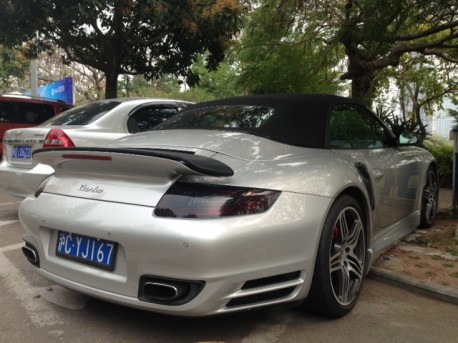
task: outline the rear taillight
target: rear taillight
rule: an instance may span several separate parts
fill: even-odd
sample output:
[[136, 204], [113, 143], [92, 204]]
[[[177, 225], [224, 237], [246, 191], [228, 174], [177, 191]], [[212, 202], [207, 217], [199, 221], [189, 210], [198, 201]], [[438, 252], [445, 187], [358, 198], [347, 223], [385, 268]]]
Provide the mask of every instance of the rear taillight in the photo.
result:
[[229, 186], [188, 183], [177, 182], [163, 195], [154, 212], [155, 216], [164, 217], [187, 218], [211, 218], [242, 215], [262, 213], [268, 210], [278, 198], [281, 192], [277, 191], [258, 189], [242, 188]]
[[65, 132], [60, 129], [51, 129], [45, 139], [44, 143], [43, 148], [74, 147], [75, 145]]

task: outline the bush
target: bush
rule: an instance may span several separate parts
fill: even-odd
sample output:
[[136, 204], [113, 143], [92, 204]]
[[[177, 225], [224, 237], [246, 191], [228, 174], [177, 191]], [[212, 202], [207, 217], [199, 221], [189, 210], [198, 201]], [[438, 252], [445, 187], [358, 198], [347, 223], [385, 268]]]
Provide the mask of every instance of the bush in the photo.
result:
[[423, 142], [424, 148], [428, 150], [435, 158], [437, 162], [438, 168], [439, 183], [440, 187], [446, 187], [451, 188], [453, 181], [453, 153], [454, 155], [453, 146], [449, 142], [442, 138], [433, 137]]
[[386, 108], [380, 105], [376, 109], [376, 114], [395, 135], [398, 136], [404, 133], [409, 133], [414, 135], [417, 137], [419, 146], [423, 146], [423, 143], [430, 135], [427, 133], [426, 126], [416, 121], [414, 117], [407, 120], [404, 120], [396, 114], [392, 109]]
[[431, 137], [426, 131], [426, 126], [412, 119], [405, 121], [395, 114], [393, 110], [384, 107], [380, 105], [376, 109], [376, 113], [380, 118], [396, 136], [400, 135], [402, 133], [412, 133], [416, 135], [418, 139], [418, 146], [425, 148], [427, 150], [433, 155], [437, 162], [438, 168], [439, 186], [441, 187], [452, 188], [453, 182], [453, 154], [454, 156], [453, 146], [450, 142], [441, 137]]

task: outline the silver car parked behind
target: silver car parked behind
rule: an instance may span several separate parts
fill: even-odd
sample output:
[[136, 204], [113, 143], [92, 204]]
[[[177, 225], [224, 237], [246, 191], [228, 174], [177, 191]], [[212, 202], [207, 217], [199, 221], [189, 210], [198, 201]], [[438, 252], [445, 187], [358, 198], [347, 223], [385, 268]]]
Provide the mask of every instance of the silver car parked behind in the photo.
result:
[[38, 126], [31, 128], [12, 129], [6, 132], [3, 141], [3, 159], [0, 165], [0, 186], [11, 195], [23, 197], [34, 192], [43, 179], [52, 173], [53, 169], [49, 166], [39, 163], [32, 158], [32, 152], [41, 148], [100, 146], [112, 140], [131, 134], [145, 131], [150, 129], [187, 107], [190, 103], [184, 101], [148, 98], [121, 98], [98, 101], [80, 106], [70, 110], [45, 122]]

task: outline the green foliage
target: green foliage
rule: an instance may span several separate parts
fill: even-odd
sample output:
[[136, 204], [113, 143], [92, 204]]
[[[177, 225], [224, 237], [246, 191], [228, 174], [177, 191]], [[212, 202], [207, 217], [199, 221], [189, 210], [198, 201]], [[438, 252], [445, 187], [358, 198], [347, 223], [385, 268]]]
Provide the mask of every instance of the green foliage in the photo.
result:
[[448, 112], [449, 110], [449, 115], [454, 118], [454, 124], [457, 125], [458, 125], [458, 112], [457, 110], [449, 109]]
[[453, 180], [453, 146], [447, 141], [439, 137], [431, 137], [425, 133], [426, 129], [424, 125], [416, 121], [415, 117], [405, 120], [396, 114], [393, 110], [385, 108], [381, 105], [376, 108], [376, 113], [380, 118], [397, 137], [402, 133], [410, 133], [416, 135], [419, 140], [418, 145], [429, 151], [437, 161], [439, 181], [440, 187], [451, 187]]
[[403, 133], [408, 133], [417, 136], [418, 140], [418, 145], [422, 145], [425, 140], [428, 136], [426, 132], [426, 126], [421, 123], [417, 121], [415, 117], [410, 118], [406, 120], [399, 116], [395, 114], [394, 110], [388, 108], [384, 108], [381, 104], [376, 109], [376, 113], [378, 117], [382, 120], [393, 133], [397, 136], [401, 135]]
[[439, 183], [441, 187], [452, 187], [453, 179], [453, 154], [454, 156], [453, 146], [449, 142], [437, 137], [433, 137], [433, 138], [426, 140], [423, 145], [434, 157], [436, 159], [438, 166]]
[[208, 70], [206, 67], [206, 60], [207, 55], [200, 55], [192, 67], [192, 72], [199, 76], [198, 82], [191, 87], [170, 74], [151, 80], [147, 80], [141, 76], [127, 77], [123, 78], [119, 83], [119, 88], [124, 96], [131, 96], [154, 97], [183, 99], [194, 102], [200, 102], [239, 95], [239, 90], [236, 83], [237, 79], [237, 71], [235, 67], [236, 63], [230, 62], [228, 58], [222, 62], [217, 70]]
[[178, 94], [177, 97], [184, 100], [195, 102], [200, 102], [213, 100], [218, 98], [213, 94], [209, 93], [205, 90], [197, 86], [189, 89]]
[[[451, 254], [451, 255], [458, 256], [458, 241], [456, 238], [452, 240], [452, 241], [448, 247], [447, 250], [447, 252]], [[449, 275], [455, 278], [458, 278], [458, 272], [453, 272], [455, 273], [453, 273]], [[455, 214], [454, 218], [457, 218]], [[453, 213], [452, 216], [453, 218]]]
[[29, 53], [33, 54], [55, 45], [64, 49], [69, 60], [88, 65], [106, 74], [106, 97], [113, 97], [117, 95], [117, 79], [120, 74], [142, 75], [151, 80], [170, 74], [185, 78], [191, 84], [197, 81], [197, 77], [190, 68], [199, 53], [208, 53], [207, 67], [214, 70], [223, 58], [228, 43], [239, 29], [240, 19], [243, 9], [237, 0], [144, 0], [140, 1], [122, 0], [49, 0], [45, 1], [29, 0], [18, 1], [0, 0], [0, 7], [5, 11], [1, 13], [0, 32], [4, 32], [15, 26], [15, 35], [0, 35], [0, 41], [13, 45], [34, 38]]
[[[438, 59], [454, 63], [458, 61], [456, 54], [458, 43], [456, 32], [458, 26], [456, 0], [443, 0], [439, 1], [419, 0], [404, 1], [394, 0], [354, 0], [338, 1], [332, 0], [310, 1], [278, 0], [278, 2], [296, 3], [296, 11], [293, 11], [300, 20], [295, 21], [304, 24], [308, 34], [305, 42], [318, 41], [331, 46], [340, 45], [345, 53], [346, 70], [340, 75], [341, 79], [351, 81], [352, 91], [352, 97], [370, 105], [373, 99], [372, 95], [377, 77], [380, 72], [388, 68], [398, 66], [401, 62], [401, 57], [408, 54], [434, 56]], [[271, 0], [270, 5], [275, 1]]]
[[233, 96], [240, 94], [237, 82], [238, 78], [237, 71], [237, 64], [233, 60], [233, 56], [231, 55], [222, 62], [217, 70], [209, 70], [206, 68], [205, 55], [200, 55], [196, 62], [193, 66], [192, 71], [199, 76], [199, 82], [188, 90], [189, 93], [195, 93], [199, 99], [202, 95], [207, 100], [208, 100]]
[[119, 96], [130, 97], [145, 97], [172, 98], [167, 94], [174, 94], [179, 93], [180, 88], [177, 79], [169, 75], [153, 80], [146, 80], [143, 76], [138, 75], [134, 76], [125, 76], [118, 82]]
[[432, 115], [439, 110], [443, 110], [444, 97], [449, 97], [453, 99], [453, 95], [458, 93], [458, 83], [455, 76], [457, 67], [449, 63], [442, 62], [436, 58], [432, 58], [420, 55], [415, 56], [405, 56], [401, 59], [402, 64], [391, 72], [393, 76], [400, 93], [400, 106], [406, 117], [415, 118], [416, 121], [421, 122], [421, 114]]
[[0, 92], [7, 92], [11, 91], [9, 86], [11, 78], [22, 78], [29, 67], [30, 63], [25, 57], [20, 50], [10, 49], [0, 45]]
[[239, 63], [238, 67], [240, 74], [238, 85], [242, 88], [244, 93], [337, 93], [340, 88], [335, 67], [338, 62], [339, 55], [332, 54], [328, 46], [319, 40], [313, 41], [306, 23], [299, 21], [295, 10], [297, 5], [296, 1], [262, 0], [259, 7], [251, 13], [247, 21], [239, 44], [235, 50]]
[[198, 86], [184, 89], [183, 84], [177, 80], [174, 76], [166, 75], [154, 80], [146, 80], [144, 77], [137, 75], [122, 78], [118, 83], [118, 87], [120, 91], [119, 97], [145, 97], [169, 99], [178, 99], [193, 102], [200, 102], [214, 99], [218, 97], [205, 89]]

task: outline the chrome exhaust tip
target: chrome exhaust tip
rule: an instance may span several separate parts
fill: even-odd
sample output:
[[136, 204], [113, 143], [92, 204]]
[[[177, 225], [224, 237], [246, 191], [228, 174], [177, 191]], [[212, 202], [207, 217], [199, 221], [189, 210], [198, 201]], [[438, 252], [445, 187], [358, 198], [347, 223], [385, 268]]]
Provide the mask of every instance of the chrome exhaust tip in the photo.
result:
[[39, 267], [39, 257], [38, 253], [34, 247], [28, 243], [26, 243], [26, 245], [22, 247], [22, 251], [24, 255], [31, 264], [37, 267]]
[[206, 283], [202, 281], [192, 281], [173, 279], [161, 277], [144, 275], [140, 279], [138, 299], [142, 301], [159, 304], [175, 306], [184, 304], [190, 301], [200, 293]]
[[177, 298], [181, 293], [179, 289], [175, 286], [157, 282], [146, 282], [143, 287], [144, 294], [148, 294], [150, 298], [154, 298], [159, 301], [171, 301]]

